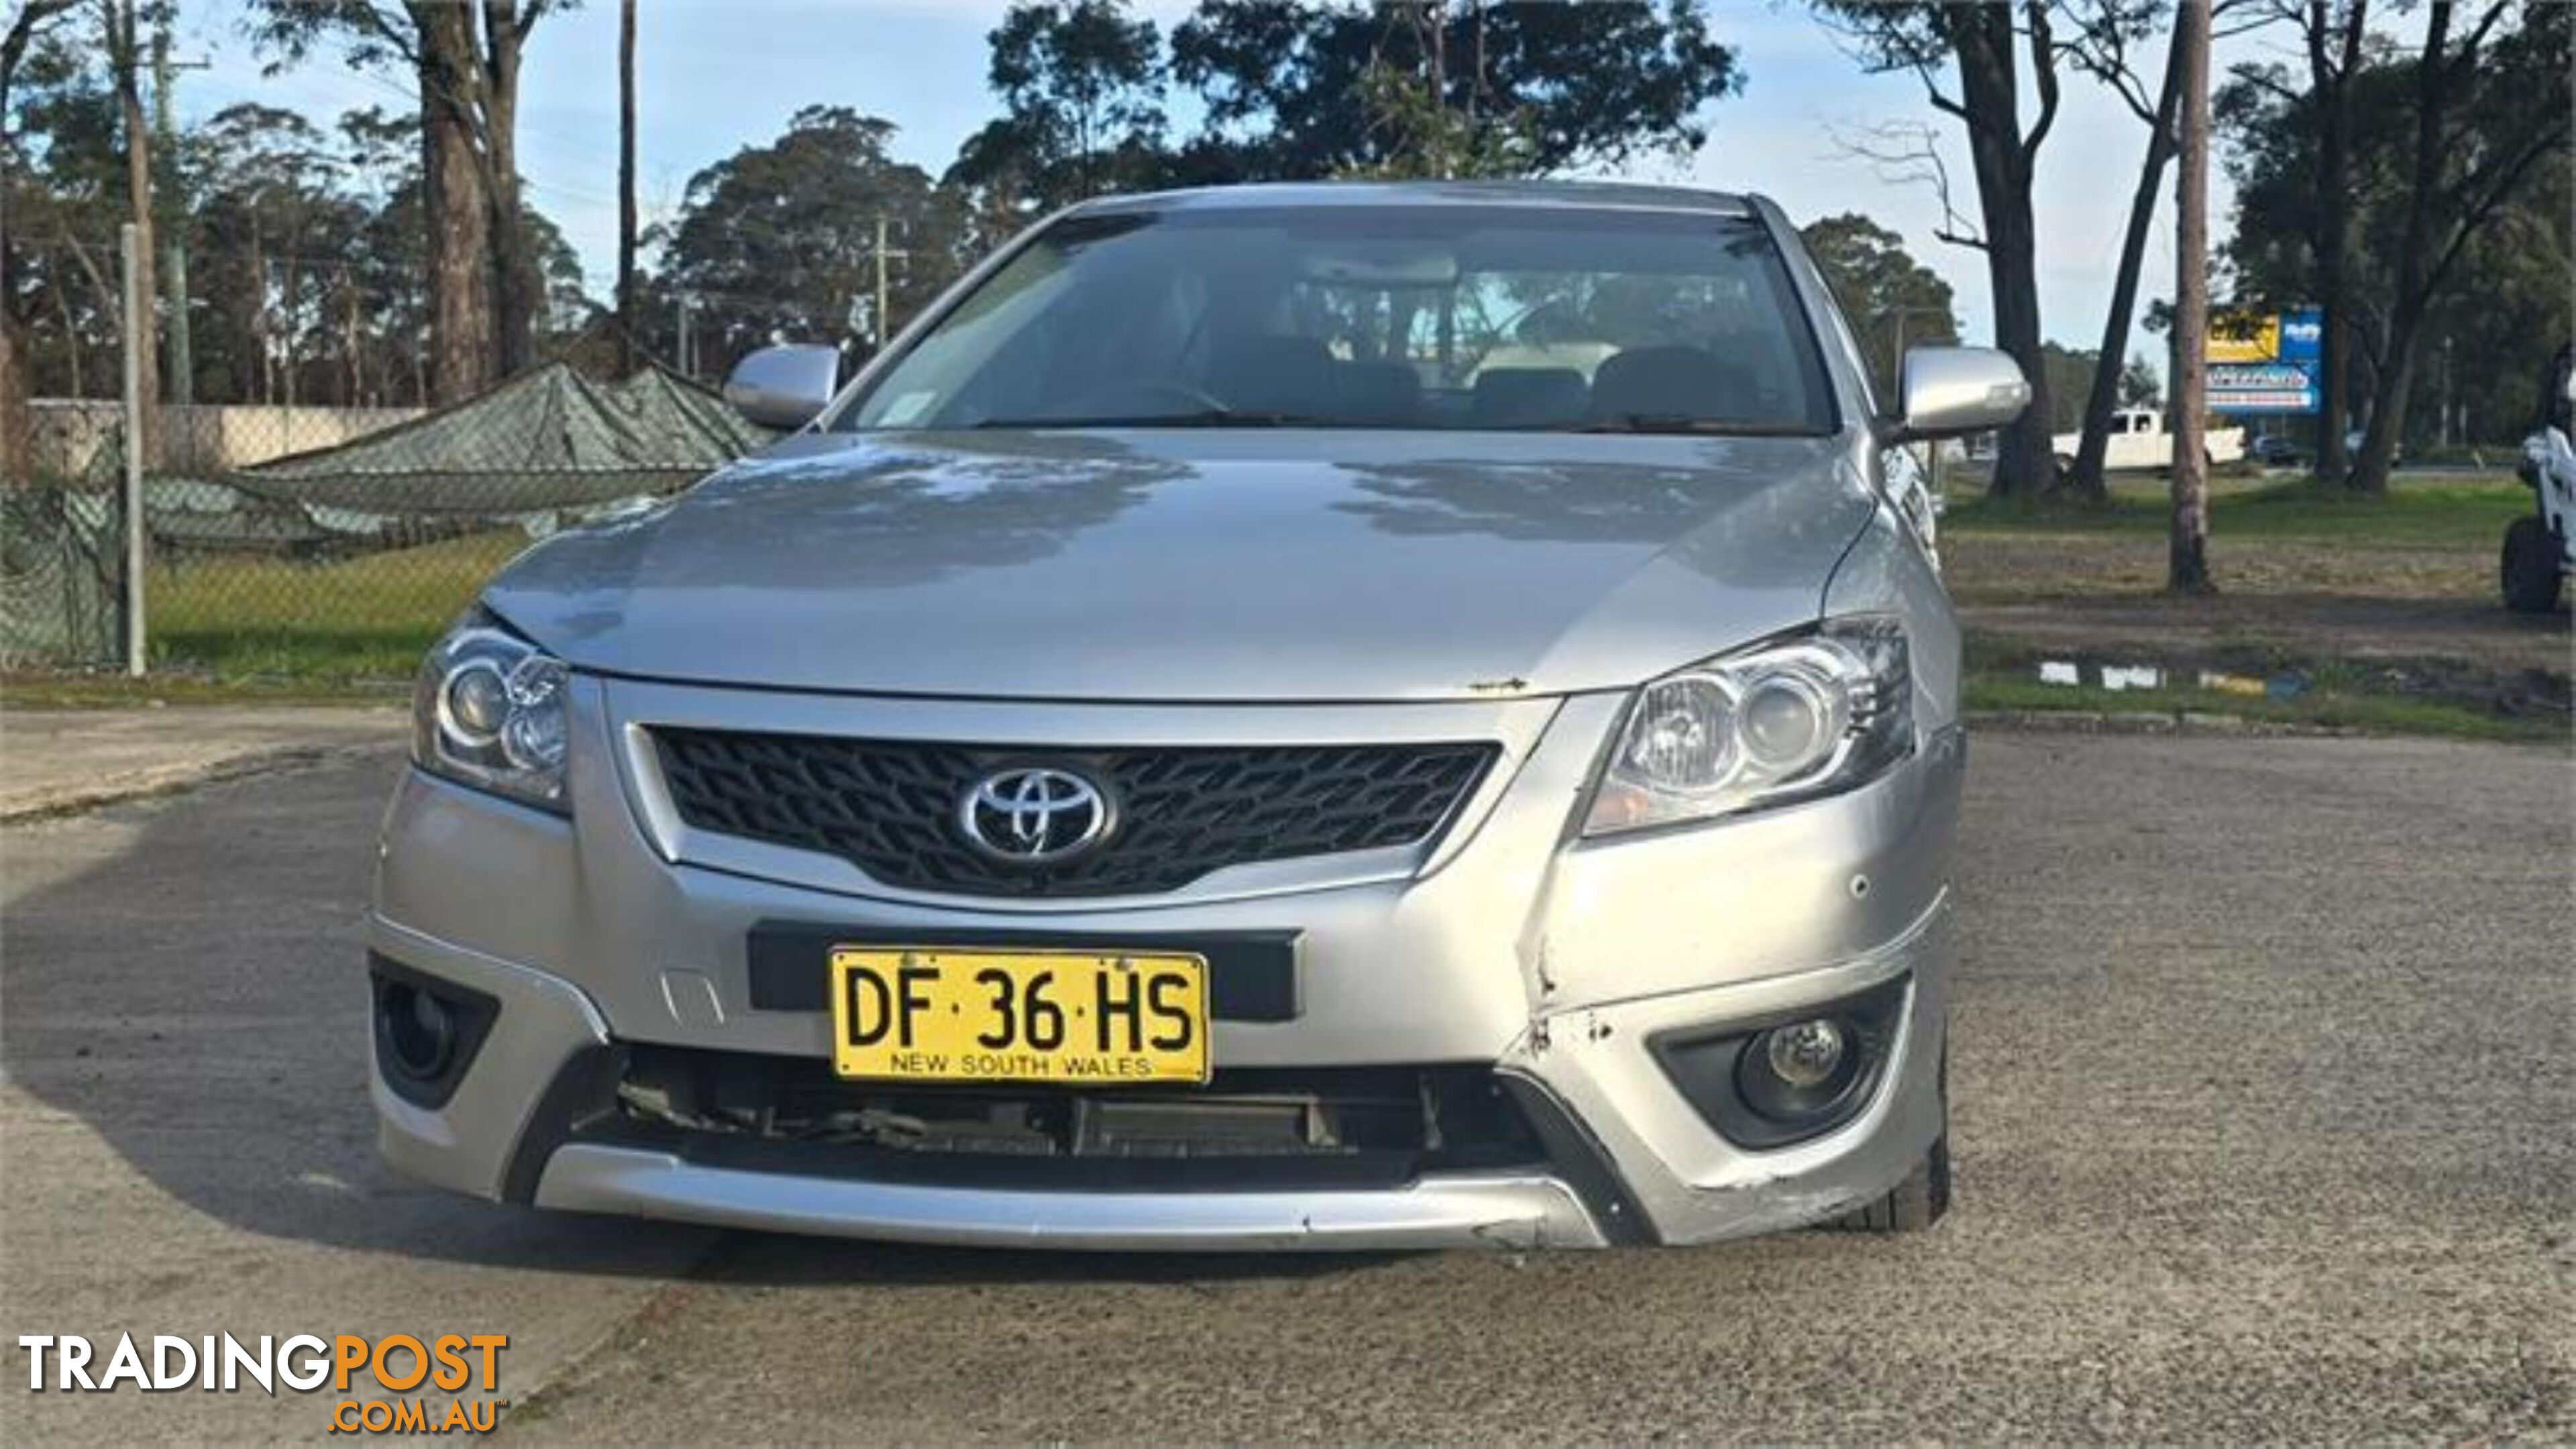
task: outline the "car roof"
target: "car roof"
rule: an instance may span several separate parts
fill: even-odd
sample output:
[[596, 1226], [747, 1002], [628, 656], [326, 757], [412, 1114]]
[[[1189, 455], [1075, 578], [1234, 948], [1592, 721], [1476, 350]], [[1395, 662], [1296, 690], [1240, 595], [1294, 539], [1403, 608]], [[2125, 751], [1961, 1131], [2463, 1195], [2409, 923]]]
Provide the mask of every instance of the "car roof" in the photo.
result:
[[1075, 214], [1094, 215], [1146, 211], [1247, 209], [1251, 208], [1452, 205], [1552, 206], [1573, 209], [1678, 211], [1737, 217], [1752, 216], [1754, 198], [1736, 194], [1624, 183], [1515, 181], [1381, 181], [1262, 183], [1111, 196], [1082, 203], [1071, 209]]

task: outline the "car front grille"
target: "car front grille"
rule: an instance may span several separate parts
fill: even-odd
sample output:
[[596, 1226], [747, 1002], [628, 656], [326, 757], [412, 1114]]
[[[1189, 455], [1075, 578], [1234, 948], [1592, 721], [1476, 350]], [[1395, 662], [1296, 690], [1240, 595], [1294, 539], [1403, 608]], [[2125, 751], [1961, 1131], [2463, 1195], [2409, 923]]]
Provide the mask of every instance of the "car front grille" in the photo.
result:
[[[1436, 834], [1480, 781], [1497, 750], [1485, 743], [1120, 748], [1065, 751], [659, 727], [653, 734], [672, 803], [692, 829], [840, 856], [883, 884], [924, 891], [993, 896], [1095, 896], [1168, 892], [1227, 866], [1419, 844]], [[1001, 860], [970, 846], [957, 817], [966, 793], [995, 769], [1031, 761], [1080, 771], [1098, 782], [1114, 800], [1115, 827], [1088, 851], [1044, 864]]]
[[759, 1171], [1042, 1190], [1314, 1188], [1388, 1186], [1434, 1171], [1530, 1167], [1546, 1162], [1546, 1151], [1526, 1116], [1490, 1069], [1478, 1065], [1222, 1069], [1205, 1085], [1091, 1091], [1012, 1083], [931, 1085], [841, 1080], [820, 1060], [628, 1043], [612, 1101], [593, 1103], [574, 1125], [573, 1139], [674, 1151], [692, 1160]]

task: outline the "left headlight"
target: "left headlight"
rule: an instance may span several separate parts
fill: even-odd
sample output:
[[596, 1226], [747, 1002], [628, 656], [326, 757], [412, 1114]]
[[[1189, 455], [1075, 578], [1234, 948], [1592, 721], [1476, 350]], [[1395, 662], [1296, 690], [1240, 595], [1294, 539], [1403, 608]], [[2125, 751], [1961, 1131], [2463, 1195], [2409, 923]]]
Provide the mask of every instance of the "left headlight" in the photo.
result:
[[414, 760], [424, 770], [547, 810], [569, 813], [564, 774], [569, 734], [565, 694], [570, 679], [565, 664], [501, 627], [478, 609], [432, 648], [415, 682]]
[[1633, 703], [1585, 821], [1584, 834], [1591, 836], [1712, 817], [1840, 792], [1876, 776], [1910, 752], [1913, 740], [1910, 667], [1905, 634], [1893, 619], [1867, 617], [1831, 621], [1815, 631], [1682, 669], [1645, 685]]

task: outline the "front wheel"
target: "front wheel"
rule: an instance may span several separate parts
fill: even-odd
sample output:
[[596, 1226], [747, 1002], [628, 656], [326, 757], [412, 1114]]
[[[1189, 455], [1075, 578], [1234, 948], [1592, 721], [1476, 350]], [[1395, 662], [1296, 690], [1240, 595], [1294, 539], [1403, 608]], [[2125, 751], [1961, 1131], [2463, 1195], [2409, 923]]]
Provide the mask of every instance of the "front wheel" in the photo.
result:
[[2527, 515], [2516, 519], [2505, 534], [2500, 563], [2502, 595], [2507, 608], [2521, 614], [2544, 614], [2556, 611], [2561, 585], [2562, 548], [2557, 538], [2538, 515]]
[[1907, 1177], [1883, 1197], [1848, 1212], [1822, 1225], [1830, 1230], [1879, 1234], [1899, 1234], [1927, 1230], [1947, 1214], [1952, 1194], [1951, 1172], [1946, 1135], [1937, 1139]]
[[1951, 1166], [1947, 1145], [1947, 1108], [1948, 1046], [1945, 1038], [1939, 1060], [1936, 1083], [1944, 1129], [1905, 1179], [1883, 1196], [1818, 1225], [1829, 1231], [1899, 1234], [1926, 1231], [1947, 1214], [1952, 1198]]

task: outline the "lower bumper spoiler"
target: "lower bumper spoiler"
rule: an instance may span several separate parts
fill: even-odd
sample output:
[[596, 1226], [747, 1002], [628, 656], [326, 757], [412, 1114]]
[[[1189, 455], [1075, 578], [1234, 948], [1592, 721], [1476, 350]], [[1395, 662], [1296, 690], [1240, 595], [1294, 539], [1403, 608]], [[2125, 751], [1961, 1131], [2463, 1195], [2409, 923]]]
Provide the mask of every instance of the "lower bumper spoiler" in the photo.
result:
[[685, 1221], [719, 1226], [944, 1245], [1158, 1251], [1372, 1251], [1488, 1247], [1512, 1249], [1606, 1246], [1607, 1240], [1571, 1189], [1550, 1176], [1439, 1176], [1380, 1191], [1129, 1193], [1028, 1192], [776, 1175], [705, 1165], [650, 1149], [575, 1143], [557, 1148], [546, 1165], [534, 1198], [540, 1207]]

